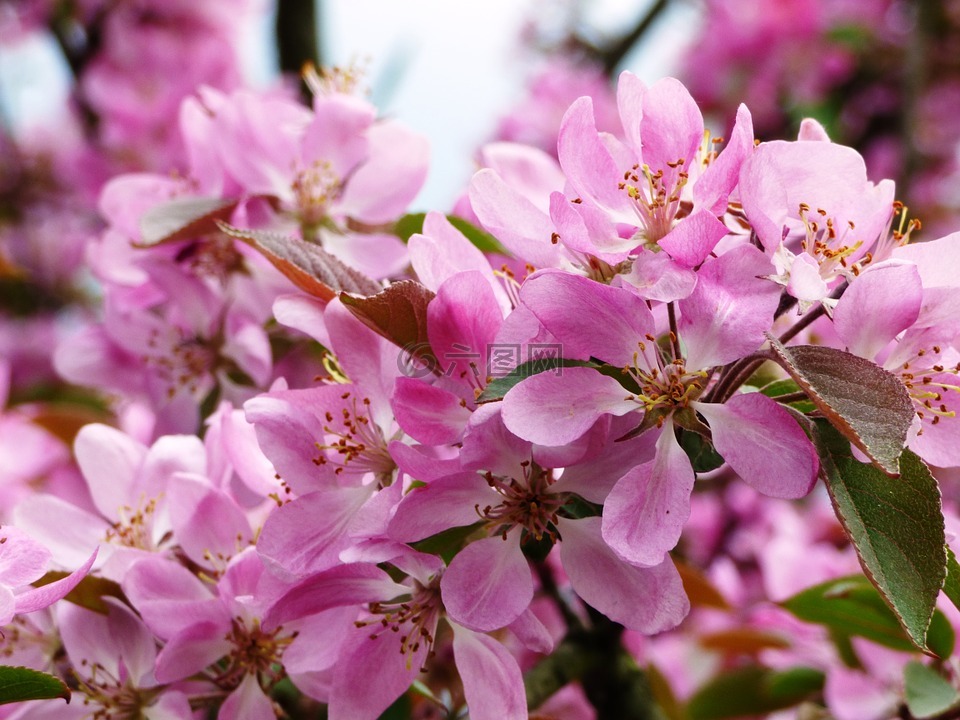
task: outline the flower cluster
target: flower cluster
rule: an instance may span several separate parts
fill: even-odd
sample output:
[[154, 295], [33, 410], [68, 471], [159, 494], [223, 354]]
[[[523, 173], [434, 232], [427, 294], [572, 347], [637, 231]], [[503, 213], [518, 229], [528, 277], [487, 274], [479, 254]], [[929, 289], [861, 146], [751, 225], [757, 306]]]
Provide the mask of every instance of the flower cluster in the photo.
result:
[[[282, 93], [202, 88], [179, 105], [177, 144], [186, 158], [176, 174], [142, 172], [115, 177], [98, 196], [105, 227], [83, 250], [102, 292], [102, 312], [52, 352], [56, 371], [95, 399], [79, 419], [23, 402], [0, 415], [4, 526], [0, 534], [0, 647], [9, 663], [63, 677], [80, 701], [64, 709], [56, 698], [15, 704], [2, 717], [264, 718], [309, 712], [321, 703], [332, 720], [375, 720], [393, 706], [433, 718], [467, 712], [476, 720], [595, 716], [609, 690], [600, 663], [629, 675], [648, 663], [658, 676], [657, 703], [685, 703], [693, 718], [727, 664], [760, 687], [773, 677], [788, 689], [757, 704], [757, 714], [819, 700], [841, 719], [897, 713], [904, 669], [957, 695], [954, 667], [919, 663], [919, 651], [950, 656], [956, 609], [934, 609], [948, 567], [940, 495], [932, 476], [960, 466], [957, 234], [920, 244], [890, 181], [871, 182], [862, 157], [809, 119], [793, 141], [758, 142], [746, 105], [724, 139], [711, 135], [688, 89], [670, 77], [647, 86], [627, 71], [618, 79], [615, 122], [599, 128], [591, 96], [575, 99], [560, 120], [556, 154], [504, 140], [487, 146], [461, 203], [463, 216], [406, 214], [428, 171], [427, 141], [355, 94], [350, 75], [307, 72], [310, 108]], [[873, 614], [861, 623], [835, 621], [836, 598]], [[10, 372], [0, 364], [0, 398], [6, 403]], [[815, 488], [822, 479], [842, 526]], [[857, 557], [873, 580], [857, 577]]]

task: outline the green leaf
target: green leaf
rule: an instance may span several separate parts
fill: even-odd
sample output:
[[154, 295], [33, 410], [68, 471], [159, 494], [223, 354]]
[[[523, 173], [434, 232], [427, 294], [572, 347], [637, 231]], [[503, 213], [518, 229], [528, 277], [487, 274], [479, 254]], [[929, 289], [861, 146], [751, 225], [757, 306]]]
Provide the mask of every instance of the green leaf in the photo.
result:
[[949, 682], [933, 669], [915, 661], [910, 661], [904, 668], [904, 698], [911, 715], [919, 720], [940, 714], [952, 708], [960, 698], [957, 691]]
[[815, 405], [839, 432], [868, 456], [878, 468], [895, 477], [899, 472], [898, 460], [905, 445], [908, 431], [915, 415], [912, 402], [903, 383], [895, 376], [872, 362], [853, 354], [827, 347], [811, 346], [785, 347], [769, 334], [768, 339], [774, 352], [780, 359], [783, 366]]
[[62, 698], [69, 703], [71, 696], [69, 688], [57, 677], [38, 671], [23, 667], [0, 666], [0, 704], [4, 704], [34, 700]]
[[448, 215], [447, 218], [454, 227], [458, 230], [473, 244], [482, 251], [488, 253], [509, 254], [506, 250], [495, 237], [464, 219], [453, 215]]
[[929, 627], [927, 633], [927, 644], [930, 650], [939, 658], [947, 658], [951, 656], [955, 648], [956, 638], [954, 630], [952, 625], [945, 615], [938, 609], [934, 613]]
[[687, 714], [690, 720], [719, 720], [764, 714], [791, 707], [820, 692], [824, 683], [824, 673], [812, 668], [797, 667], [782, 671], [774, 671], [758, 665], [751, 665], [721, 674], [699, 689], [691, 698], [687, 706]]
[[542, 358], [536, 358], [520, 364], [506, 375], [492, 379], [477, 399], [477, 403], [487, 403], [501, 400], [508, 391], [525, 379], [534, 375], [549, 371], [562, 372], [563, 367], [598, 367], [594, 362], [546, 356]]
[[[447, 220], [475, 246], [484, 253], [509, 254], [495, 237], [464, 219], [453, 215], [446, 215]], [[406, 243], [412, 235], [422, 233], [426, 213], [413, 213], [402, 216], [394, 225], [393, 233]]]
[[869, 580], [860, 574], [828, 581], [809, 588], [782, 602], [781, 605], [801, 620], [823, 625], [844, 635], [851, 635], [863, 637], [895, 650], [910, 651], [916, 650], [892, 611]]
[[239, 229], [218, 220], [217, 226], [229, 236], [241, 240], [259, 252], [299, 289], [324, 302], [331, 300], [341, 292], [347, 292], [361, 296], [374, 295], [382, 289], [380, 284], [339, 260], [317, 244], [295, 237], [273, 232]]
[[690, 460], [695, 472], [701, 473], [710, 471], [718, 468], [725, 462], [722, 456], [717, 453], [712, 444], [700, 435], [690, 431], [682, 431], [680, 438], [680, 444]]
[[464, 546], [468, 538], [481, 526], [479, 522], [467, 526], [453, 527], [417, 542], [411, 544], [413, 548], [420, 552], [440, 556], [448, 564]]
[[237, 200], [225, 200], [221, 198], [205, 198], [189, 197], [177, 199], [151, 207], [140, 217], [140, 227], [142, 242], [136, 244], [137, 247], [147, 247], [184, 240], [218, 231], [218, 221], [227, 222], [237, 204]]
[[408, 242], [411, 236], [415, 234], [422, 234], [424, 221], [427, 213], [415, 213], [407, 214], [399, 218], [396, 222], [393, 229], [393, 234], [397, 235], [404, 243]]
[[438, 370], [438, 363], [429, 344], [427, 328], [427, 309], [435, 294], [425, 286], [413, 280], [404, 280], [390, 284], [378, 293], [367, 297], [361, 297], [341, 292], [340, 299], [350, 312], [368, 327], [403, 350], [398, 357], [398, 365], [407, 375], [420, 369], [408, 364], [414, 358], [420, 358], [426, 365], [425, 375]]
[[[775, 399], [785, 395], [793, 394], [802, 391], [799, 385], [792, 379], [788, 378], [775, 381], [766, 385], [760, 389], [761, 393], [767, 396]], [[803, 413], [813, 412], [817, 406], [810, 400], [805, 399], [803, 400], [796, 400], [787, 404]]]
[[408, 693], [404, 693], [380, 716], [378, 720], [408, 720], [412, 715], [412, 704]]
[[942, 590], [949, 600], [960, 610], [960, 564], [952, 550], [947, 545], [946, 549], [947, 565], [947, 575]]
[[854, 545], [863, 568], [893, 610], [911, 639], [920, 649], [928, 650], [926, 635], [946, 573], [945, 533], [938, 485], [921, 459], [909, 450], [904, 451], [900, 459], [901, 477], [893, 478], [873, 466], [862, 463], [851, 456], [828, 451], [830, 446], [837, 447], [836, 430], [823, 420], [817, 423], [822, 474], [838, 517]]

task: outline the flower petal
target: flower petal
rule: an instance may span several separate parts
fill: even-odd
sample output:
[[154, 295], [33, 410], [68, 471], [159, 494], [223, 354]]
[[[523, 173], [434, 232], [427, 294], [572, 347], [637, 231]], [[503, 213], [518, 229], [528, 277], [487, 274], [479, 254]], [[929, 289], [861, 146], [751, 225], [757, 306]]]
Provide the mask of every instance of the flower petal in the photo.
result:
[[675, 439], [672, 422], [667, 420], [657, 442], [657, 454], [653, 460], [635, 468], [621, 477], [608, 496], [604, 505], [602, 524], [602, 537], [618, 555], [628, 562], [649, 567], [662, 564], [666, 553], [675, 547], [690, 513], [690, 498], [695, 478], [689, 459]]
[[456, 665], [463, 682], [465, 695], [471, 718], [475, 720], [524, 720], [528, 717], [523, 679], [517, 662], [505, 647], [489, 636], [473, 632], [455, 623], [451, 623], [454, 631], [453, 648]]
[[652, 634], [675, 627], [686, 615], [690, 608], [680, 576], [672, 560], [668, 557], [659, 564], [651, 567], [640, 567], [623, 562], [601, 538], [601, 520], [598, 516], [577, 520], [562, 519], [559, 529], [561, 536], [561, 561], [574, 589], [583, 600], [612, 620], [630, 629], [647, 634]]
[[769, 398], [759, 393], [749, 393], [735, 396], [723, 404], [702, 403], [697, 402], [692, 405], [709, 423], [715, 448], [736, 473], [758, 491], [773, 497], [795, 499], [807, 495], [815, 484], [819, 468], [818, 457], [812, 444], [797, 422], [788, 411]]
[[455, 556], [441, 580], [441, 588], [444, 605], [451, 618], [469, 628], [479, 631], [490, 631], [509, 625], [528, 607], [533, 597], [533, 583], [531, 571], [519, 545], [519, 530], [515, 530], [512, 538], [509, 534], [506, 540], [499, 536], [488, 537], [471, 543]]

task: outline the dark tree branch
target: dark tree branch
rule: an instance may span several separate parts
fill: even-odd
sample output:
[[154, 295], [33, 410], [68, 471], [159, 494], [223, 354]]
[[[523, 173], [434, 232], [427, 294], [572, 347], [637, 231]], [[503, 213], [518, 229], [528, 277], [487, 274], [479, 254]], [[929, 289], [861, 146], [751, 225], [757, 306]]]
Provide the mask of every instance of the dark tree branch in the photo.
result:
[[667, 6], [670, 0], [656, 0], [646, 14], [642, 16], [632, 30], [625, 35], [619, 40], [603, 50], [600, 56], [604, 71], [608, 76], [612, 75], [622, 60], [646, 33]]
[[[319, 30], [317, 7], [319, 0], [278, 0], [275, 30], [280, 72], [299, 75], [305, 64], [311, 63], [319, 67], [321, 63], [320, 50], [318, 38]], [[309, 102], [310, 94], [305, 84], [301, 81], [301, 92]]]

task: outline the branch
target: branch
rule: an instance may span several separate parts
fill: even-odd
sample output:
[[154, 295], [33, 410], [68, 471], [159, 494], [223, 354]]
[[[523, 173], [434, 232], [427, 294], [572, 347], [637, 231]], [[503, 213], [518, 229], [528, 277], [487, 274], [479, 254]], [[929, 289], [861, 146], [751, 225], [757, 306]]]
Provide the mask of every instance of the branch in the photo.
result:
[[602, 65], [605, 74], [610, 77], [622, 60], [646, 33], [667, 6], [670, 0], [657, 0], [639, 20], [632, 30], [615, 42], [605, 48], [595, 48], [595, 52]]
[[527, 672], [524, 679], [529, 708], [534, 710], [567, 684], [579, 680], [588, 698], [596, 709], [598, 719], [635, 720], [663, 720], [663, 714], [655, 703], [647, 676], [623, 647], [620, 641], [623, 628], [590, 608], [590, 614], [593, 624], [589, 629], [571, 631], [553, 653]]
[[[311, 63], [319, 67], [321, 63], [319, 40], [319, 31], [317, 7], [319, 0], [278, 0], [275, 30], [280, 71], [284, 73], [299, 75], [305, 64]], [[308, 101], [311, 96], [307, 86], [301, 82], [301, 92]]]

